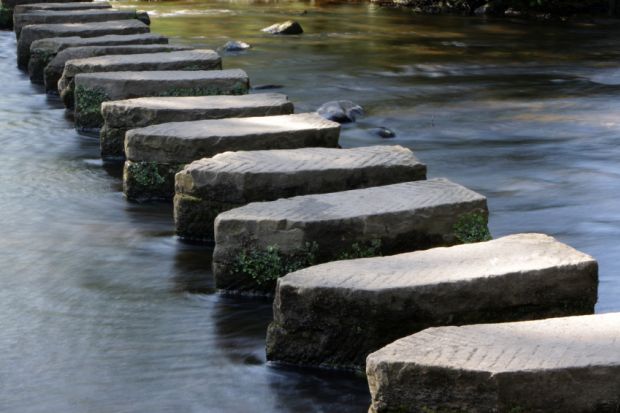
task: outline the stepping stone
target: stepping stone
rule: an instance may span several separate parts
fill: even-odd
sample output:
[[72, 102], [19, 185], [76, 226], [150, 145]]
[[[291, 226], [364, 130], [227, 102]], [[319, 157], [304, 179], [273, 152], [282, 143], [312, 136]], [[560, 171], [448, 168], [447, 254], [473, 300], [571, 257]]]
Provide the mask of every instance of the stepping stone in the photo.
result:
[[88, 73], [78, 74], [75, 78], [75, 122], [78, 130], [99, 130], [103, 124], [103, 119], [101, 115], [101, 104], [106, 101], [120, 100], [130, 98], [160, 96], [194, 96], [217, 95], [233, 95], [246, 94], [249, 89], [249, 80], [247, 75], [243, 70], [237, 69], [228, 70], [190, 71], [147, 71]]
[[84, 2], [84, 0], [67, 0], [59, 2], [59, 0], [2, 0], [2, 4], [5, 8], [14, 9], [20, 6], [29, 5], [52, 4], [65, 3], [69, 3]]
[[542, 234], [518, 234], [495, 240], [383, 257], [338, 261], [312, 267], [286, 275], [278, 281], [274, 310], [274, 320], [268, 331], [267, 352], [269, 360], [296, 364], [329, 367], [362, 368], [368, 355], [393, 341], [429, 327], [522, 320], [593, 313], [597, 297], [597, 263], [593, 258]]
[[122, 10], [104, 9], [88, 9], [86, 10], [64, 10], [58, 11], [38, 10], [21, 13], [14, 15], [14, 30], [18, 39], [19, 39], [22, 29], [25, 25], [46, 24], [80, 23], [99, 22], [115, 20], [136, 19], [136, 11], [131, 9]]
[[32, 43], [37, 40], [46, 38], [78, 36], [79, 37], [94, 37], [112, 34], [122, 35], [148, 33], [150, 29], [149, 26], [136, 19], [121, 20], [89, 23], [44, 24], [31, 25], [23, 28], [18, 42], [17, 53], [18, 67], [24, 69], [28, 68], [28, 63], [30, 56], [30, 48]]
[[58, 83], [59, 94], [65, 106], [71, 110], [74, 106], [74, 79], [76, 75], [83, 73], [123, 72], [140, 71], [192, 70], [218, 70], [222, 68], [221, 59], [217, 52], [207, 49], [127, 55], [108, 55], [67, 61], [61, 78]]
[[130, 129], [139, 128], [162, 123], [241, 117], [249, 117], [292, 114], [294, 110], [294, 106], [285, 95], [271, 93], [235, 96], [152, 97], [106, 102], [102, 106], [102, 114], [104, 122], [101, 132], [101, 149], [102, 157], [106, 159], [124, 159], [124, 141], [126, 132]]
[[213, 224], [216, 216], [221, 212], [253, 202], [270, 201], [293, 196], [333, 192], [426, 179], [426, 166], [419, 161], [410, 150], [399, 146], [372, 146], [350, 149], [322, 148], [309, 148], [285, 150], [228, 152], [193, 162], [176, 175], [174, 206], [176, 233], [184, 239], [204, 240], [213, 238]]
[[418, 412], [420, 406], [426, 406], [431, 411], [485, 412], [570, 413], [594, 412], [598, 413], [617, 412], [620, 401], [620, 313], [612, 313], [499, 324], [432, 328], [399, 340], [368, 356], [366, 369], [372, 398], [371, 412]]
[[308, 147], [337, 147], [340, 128], [338, 124], [324, 119], [313, 113], [260, 117], [238, 118], [167, 123], [128, 131], [125, 138], [125, 150], [127, 158], [125, 164], [123, 182], [124, 192], [129, 200], [171, 199], [174, 195], [174, 174], [193, 161], [206, 157], [211, 157], [221, 152], [242, 150], [281, 149]]
[[465, 220], [476, 222], [478, 231], [486, 231], [487, 207], [486, 197], [445, 179], [433, 179], [332, 193], [300, 196], [268, 202], [258, 202], [224, 212], [215, 219], [215, 248], [213, 256], [213, 272], [217, 288], [237, 292], [256, 292], [273, 293], [277, 278], [297, 269], [338, 259], [392, 254], [460, 243], [458, 230]]
[[110, 9], [111, 7], [110, 3], [102, 1], [94, 2], [85, 2], [81, 1], [81, 2], [44, 3], [22, 4], [15, 7], [14, 12], [15, 15], [25, 13], [42, 10], [47, 11], [58, 11], [81, 10], [96, 9], [100, 10], [105, 9]]
[[[103, 46], [94, 46], [72, 47], [66, 49], [58, 53], [47, 65], [41, 74], [41, 78], [30, 77], [33, 83], [44, 83], [46, 88], [47, 93], [58, 94], [58, 82], [62, 76], [65, 67], [65, 63], [70, 60], [82, 59], [99, 56], [114, 55], [129, 55], [151, 53], [156, 53], [187, 50], [193, 50], [188, 46], [161, 44], [151, 44], [137, 45]], [[34, 60], [31, 58], [30, 63]]]
[[[49, 63], [55, 58], [58, 53], [68, 48], [87, 46], [110, 46], [135, 45], [168, 44], [168, 38], [160, 35], [148, 33], [143, 34], [127, 35], [108, 35], [86, 38], [74, 36], [70, 37], [58, 37], [41, 39], [33, 42], [30, 49], [30, 58], [28, 66], [28, 70], [31, 80], [36, 83], [42, 83], [44, 70]], [[61, 73], [64, 68], [64, 61], [62, 64]], [[53, 88], [57, 88], [56, 83]]]

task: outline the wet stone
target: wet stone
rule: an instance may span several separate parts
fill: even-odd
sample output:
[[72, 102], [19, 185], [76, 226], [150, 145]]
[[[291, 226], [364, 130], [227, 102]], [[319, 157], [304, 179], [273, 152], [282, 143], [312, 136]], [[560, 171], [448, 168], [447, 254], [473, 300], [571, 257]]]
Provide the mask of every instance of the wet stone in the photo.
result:
[[43, 3], [23, 4], [15, 7], [14, 14], [25, 13], [35, 11], [59, 11], [80, 10], [111, 9], [111, 4], [103, 1], [93, 2], [87, 2], [81, 1], [79, 2], [64, 2], [60, 3], [56, 2], [52, 3]]
[[61, 99], [67, 108], [72, 109], [74, 105], [74, 91], [75, 87], [74, 80], [75, 76], [82, 73], [94, 73], [130, 71], [155, 71], [178, 70], [218, 70], [222, 68], [220, 56], [212, 50], [204, 49], [192, 50], [126, 55], [107, 55], [67, 61], [61, 78], [58, 82], [58, 89]]
[[[46, 88], [46, 93], [58, 94], [58, 82], [61, 77], [65, 67], [65, 63], [70, 60], [83, 59], [93, 57], [109, 55], [131, 55], [138, 54], [167, 52], [187, 50], [193, 49], [188, 46], [161, 44], [146, 44], [142, 45], [137, 44], [133, 45], [70, 47], [58, 53], [47, 65], [42, 73], [42, 77], [38, 77], [39, 73], [31, 73], [31, 80], [35, 83], [44, 83]], [[31, 57], [31, 64], [33, 60]]]
[[174, 174], [193, 161], [228, 151], [251, 150], [287, 149], [307, 147], [337, 147], [340, 129], [338, 124], [323, 119], [315, 114], [295, 114], [289, 115], [209, 120], [167, 123], [128, 131], [125, 138], [125, 150], [127, 158], [123, 183], [125, 196], [132, 200], [171, 199], [174, 195]]
[[[60, 0], [2, 0], [2, 5], [7, 8], [14, 9], [20, 6], [25, 5], [38, 4], [58, 4]], [[79, 2], [83, 3], [85, 0], [65, 0], [61, 3], [74, 3]]]
[[14, 30], [18, 39], [19, 39], [22, 28], [27, 25], [45, 24], [80, 23], [99, 22], [115, 20], [136, 19], [136, 10], [131, 10], [93, 9], [95, 10], [86, 9], [88, 10], [66, 10], [56, 11], [40, 10], [30, 11], [26, 13], [15, 14], [14, 19]]
[[202, 96], [180, 97], [152, 97], [106, 102], [102, 106], [102, 114], [104, 122], [101, 132], [101, 155], [106, 159], [124, 159], [124, 140], [127, 130], [163, 123], [241, 117], [248, 117], [282, 115], [294, 113], [294, 106], [285, 95], [272, 93], [265, 93], [235, 96]]
[[121, 35], [148, 33], [150, 29], [147, 25], [135, 19], [129, 19], [125, 20], [119, 20], [102, 22], [86, 23], [44, 24], [30, 25], [23, 28], [17, 46], [17, 53], [18, 67], [24, 69], [28, 68], [28, 64], [30, 57], [30, 48], [32, 43], [37, 40], [47, 38], [76, 36], [85, 38], [90, 37], [95, 37], [112, 34]]
[[[68, 48], [88, 46], [105, 46], [107, 47], [125, 45], [137, 45], [168, 44], [168, 39], [164, 36], [148, 33], [143, 34], [125, 35], [108, 35], [86, 38], [76, 36], [47, 38], [34, 41], [31, 46], [28, 67], [29, 76], [34, 83], [44, 83], [44, 71], [46, 67], [56, 56], [60, 52]], [[64, 60], [61, 68], [56, 67], [50, 70], [57, 72], [60, 68], [60, 73], [53, 84], [53, 90], [57, 90], [57, 83], [64, 69]]]
[[585, 412], [608, 413], [615, 412], [620, 404], [620, 313], [609, 313], [510, 323], [432, 328], [399, 340], [370, 355], [367, 360], [367, 373], [372, 399], [371, 412], [378, 413], [398, 411], [407, 412], [419, 412], [419, 405], [443, 411], [474, 412], [581, 413]]
[[101, 104], [106, 101], [120, 100], [141, 97], [166, 96], [197, 96], [220, 95], [236, 95], [247, 94], [249, 87], [249, 80], [247, 75], [243, 70], [237, 69], [228, 70], [162, 71], [147, 71], [88, 73], [78, 74], [75, 78], [75, 119], [77, 130], [86, 130], [99, 131], [104, 122], [101, 113]]
[[176, 175], [175, 196], [175, 222], [177, 235], [187, 239], [201, 240], [213, 238], [213, 223], [217, 213], [253, 202], [274, 200], [293, 196], [341, 191], [425, 179], [427, 167], [419, 161], [410, 150], [399, 146], [371, 146], [351, 149], [319, 148], [309, 148], [286, 150], [228, 152], [193, 162]]
[[[486, 228], [487, 206], [485, 197], [464, 187], [444, 179], [431, 179], [369, 188], [315, 195], [308, 195], [268, 202], [253, 203], [221, 213], [215, 220], [215, 248], [213, 258], [213, 272], [217, 288], [232, 291], [260, 291], [272, 293], [277, 277], [297, 269], [337, 259], [392, 254], [460, 243], [457, 232], [457, 225], [464, 216], [475, 215], [481, 217], [481, 225]], [[280, 262], [281, 266], [269, 271], [257, 270], [264, 262]]]
[[290, 20], [282, 23], [278, 23], [268, 27], [262, 29], [261, 31], [272, 34], [281, 35], [294, 35], [303, 33], [303, 28], [299, 23], [295, 21]]
[[593, 258], [542, 234], [518, 234], [495, 240], [383, 257], [338, 261], [307, 268], [287, 275], [278, 281], [274, 306], [274, 319], [268, 331], [267, 352], [269, 360], [296, 364], [329, 367], [362, 368], [369, 354], [398, 339], [430, 327], [523, 320], [593, 313], [597, 297], [597, 263]]

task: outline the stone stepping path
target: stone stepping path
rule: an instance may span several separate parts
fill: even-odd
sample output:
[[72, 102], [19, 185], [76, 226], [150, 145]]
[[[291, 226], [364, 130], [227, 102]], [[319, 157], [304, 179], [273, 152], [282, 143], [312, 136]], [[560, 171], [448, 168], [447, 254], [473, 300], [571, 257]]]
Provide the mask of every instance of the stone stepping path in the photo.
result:
[[124, 192], [129, 200], [170, 199], [174, 196], [174, 174], [190, 162], [226, 151], [268, 149], [283, 149], [307, 147], [337, 147], [341, 125], [324, 119], [315, 113], [274, 116], [224, 119], [168, 123], [128, 131], [125, 138], [126, 161], [123, 182]]
[[112, 34], [121, 35], [147, 33], [150, 31], [149, 26], [136, 19], [129, 19], [125, 20], [119, 20], [102, 22], [86, 23], [44, 24], [31, 25], [23, 28], [17, 46], [17, 59], [18, 67], [22, 69], [27, 69], [30, 56], [30, 48], [32, 43], [37, 40], [46, 38], [78, 36], [79, 37], [94, 37]]
[[98, 9], [109, 9], [112, 7], [110, 3], [102, 1], [92, 2], [85, 2], [81, 1], [81, 2], [45, 3], [39, 2], [31, 4], [21, 4], [14, 7], [14, 15], [35, 11], [60, 11]]
[[261, 94], [206, 96], [174, 97], [152, 97], [106, 102], [102, 105], [102, 115], [104, 122], [101, 132], [101, 154], [104, 159], [124, 159], [124, 140], [126, 132], [130, 129], [139, 128], [162, 123], [243, 117], [270, 116], [292, 114], [294, 110], [294, 106], [285, 95], [274, 93], [259, 93]]
[[14, 14], [14, 30], [18, 39], [19, 38], [23, 27], [27, 25], [46, 24], [77, 23], [102, 22], [106, 21], [132, 19], [136, 19], [136, 11], [131, 9], [121, 10], [105, 9], [69, 10], [52, 11], [42, 10], [29, 11], [25, 13]]
[[[43, 72], [43, 77], [39, 79], [31, 77], [32, 83], [41, 83], [45, 84], [47, 93], [58, 94], [58, 82], [62, 76], [66, 62], [70, 60], [83, 59], [100, 56], [113, 55], [132, 55], [150, 53], [155, 53], [192, 50], [192, 48], [188, 46], [161, 44], [147, 44], [141, 45], [137, 44], [135, 45], [103, 46], [93, 46], [71, 47], [60, 52], [48, 63]], [[33, 60], [31, 57], [31, 64]]]
[[[432, 179], [363, 189], [316, 195], [308, 195], [268, 202], [254, 203], [221, 213], [215, 220], [215, 248], [213, 256], [213, 272], [217, 289], [236, 291], [257, 291], [273, 292], [276, 277], [291, 270], [346, 257], [392, 254], [459, 243], [456, 232], [457, 224], [470, 215], [481, 216], [486, 229], [487, 204], [484, 196], [445, 179]], [[282, 262], [286, 272], [272, 271], [268, 274], [254, 274], [254, 266], [269, 258]]]
[[193, 71], [218, 70], [222, 68], [221, 58], [217, 52], [207, 49], [190, 50], [126, 55], [108, 55], [67, 61], [61, 78], [58, 82], [58, 90], [65, 107], [73, 110], [74, 104], [74, 92], [75, 86], [74, 79], [76, 75], [83, 73], [121, 72], [142, 71], [180, 71], [184, 70]]
[[130, 98], [160, 96], [233, 95], [246, 94], [249, 90], [249, 78], [243, 70], [237, 69], [228, 70], [190, 71], [145, 71], [123, 72], [91, 73], [78, 74], [75, 78], [75, 122], [78, 130], [99, 130], [103, 125], [103, 119], [101, 115], [101, 104], [106, 101], [120, 100]]
[[612, 313], [511, 323], [432, 328], [399, 340], [370, 355], [367, 361], [367, 374], [372, 397], [371, 412], [418, 412], [421, 405], [433, 411], [558, 413], [563, 412], [615, 412], [620, 400], [620, 313]]
[[267, 344], [268, 359], [295, 364], [350, 368], [363, 367], [367, 355], [396, 340], [429, 327], [522, 320], [593, 313], [597, 297], [597, 263], [593, 258], [542, 234], [518, 234], [491, 241], [408, 253], [392, 256], [333, 262], [308, 268], [287, 275], [278, 281], [274, 310], [274, 320], [269, 329]]
[[[125, 35], [108, 35], [86, 38], [74, 36], [68, 37], [60, 37], [46, 38], [34, 41], [30, 48], [30, 57], [28, 65], [28, 70], [31, 80], [36, 83], [44, 83], [44, 70], [49, 63], [62, 51], [69, 48], [88, 46], [98, 46], [107, 47], [127, 45], [141, 45], [168, 44], [168, 38], [160, 35], [148, 33], [143, 34]], [[64, 68], [64, 61], [60, 70], [61, 75]], [[57, 88], [56, 83], [53, 87]]]
[[308, 148], [287, 150], [250, 151], [228, 152], [193, 162], [176, 175], [175, 196], [174, 204], [176, 233], [183, 238], [197, 240], [213, 239], [213, 221], [220, 212], [258, 201], [269, 201], [293, 196], [341, 191], [426, 179], [426, 166], [419, 161], [410, 150], [399, 146], [371, 146], [351, 149], [319, 148]]

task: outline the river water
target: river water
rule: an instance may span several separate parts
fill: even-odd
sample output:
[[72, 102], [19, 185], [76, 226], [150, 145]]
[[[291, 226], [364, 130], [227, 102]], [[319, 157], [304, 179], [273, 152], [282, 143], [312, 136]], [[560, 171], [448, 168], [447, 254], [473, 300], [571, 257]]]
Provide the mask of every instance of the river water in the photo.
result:
[[[210, 248], [179, 243], [174, 237], [170, 206], [129, 204], [122, 198], [119, 168], [100, 163], [97, 140], [75, 134], [58, 101], [47, 98], [15, 68], [15, 42], [11, 33], [0, 33], [0, 224], [0, 413], [317, 412], [364, 412], [370, 402], [365, 381], [355, 375], [270, 366], [265, 363], [264, 334], [272, 312], [268, 301], [228, 298], [213, 293], [209, 271]], [[249, 53], [223, 54], [225, 66], [245, 68], [255, 85], [280, 85], [301, 111], [314, 110], [325, 101], [348, 98], [366, 107], [367, 116], [343, 130], [342, 144], [346, 147], [383, 143], [409, 146], [428, 164], [430, 177], [445, 176], [488, 196], [494, 236], [527, 231], [546, 232], [596, 257], [600, 263], [599, 312], [620, 311], [620, 201], [620, 145], [620, 29], [606, 24], [558, 24], [452, 17], [416, 17], [407, 12], [360, 4], [281, 2], [178, 2], [170, 3], [127, 3], [153, 12], [153, 30], [171, 36], [174, 42], [214, 48], [233, 38], [254, 44]], [[271, 37], [258, 32], [261, 27], [293, 17], [299, 19], [307, 33], [299, 37]], [[398, 137], [384, 141], [371, 132], [380, 125], [393, 129]]]

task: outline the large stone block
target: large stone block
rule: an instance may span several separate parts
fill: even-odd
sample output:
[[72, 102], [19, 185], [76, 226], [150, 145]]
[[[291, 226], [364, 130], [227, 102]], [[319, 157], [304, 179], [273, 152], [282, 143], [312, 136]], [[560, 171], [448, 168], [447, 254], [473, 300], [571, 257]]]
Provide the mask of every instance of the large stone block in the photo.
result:
[[26, 13], [34, 11], [61, 11], [97, 9], [98, 10], [107, 9], [111, 9], [111, 4], [105, 1], [89, 2], [79, 1], [81, 2], [62, 2], [44, 3], [22, 4], [15, 7], [14, 12], [15, 15], [22, 13]]
[[103, 119], [101, 115], [101, 103], [109, 101], [141, 97], [166, 96], [238, 95], [247, 93], [249, 89], [249, 80], [247, 75], [244, 71], [237, 69], [228, 70], [190, 71], [143, 71], [121, 72], [89, 73], [78, 74], [75, 78], [75, 118], [77, 130], [99, 130], [103, 124]]
[[[132, 45], [108, 46], [93, 46], [71, 47], [57, 53], [55, 57], [49, 62], [42, 73], [39, 71], [31, 73], [31, 81], [34, 83], [44, 83], [47, 93], [54, 94], [58, 94], [58, 82], [62, 76], [66, 62], [70, 60], [82, 59], [99, 56], [112, 55], [131, 55], [149, 53], [156, 53], [189, 50], [193, 49], [188, 46], [161, 44], [134, 44]], [[32, 57], [30, 63], [34, 62]]]
[[434, 179], [317, 195], [308, 195], [268, 202], [254, 203], [222, 213], [215, 220], [215, 248], [213, 258], [213, 272], [217, 288], [234, 291], [261, 291], [272, 293], [277, 277], [297, 269], [338, 259], [398, 253], [460, 243], [459, 229], [463, 220], [473, 218], [481, 233], [486, 232], [487, 204], [484, 196], [445, 179]]
[[104, 121], [100, 137], [102, 157], [106, 159], [124, 159], [124, 141], [125, 135], [128, 130], [162, 123], [242, 117], [270, 116], [292, 114], [294, 110], [294, 106], [285, 95], [272, 93], [264, 93], [237, 96], [231, 95], [209, 96], [173, 97], [152, 97], [106, 102], [102, 106], [102, 114]]
[[510, 323], [432, 328], [399, 340], [370, 355], [367, 360], [367, 373], [372, 399], [371, 413], [404, 412], [420, 412], [423, 407], [430, 411], [442, 411], [476, 413], [496, 412], [501, 413], [525, 412], [530, 413], [617, 413], [620, 402], [620, 313], [612, 313]]
[[95, 37], [112, 34], [121, 35], [147, 33], [150, 31], [149, 26], [136, 19], [129, 19], [125, 20], [109, 21], [104, 22], [84, 23], [48, 24], [42, 24], [30, 25], [23, 28], [17, 46], [17, 54], [18, 68], [27, 69], [30, 56], [30, 48], [32, 43], [37, 40], [47, 38], [76, 36], [85, 38], [90, 37]]
[[201, 240], [213, 238], [213, 222], [218, 213], [253, 202], [266, 201], [301, 195], [333, 192], [426, 179], [426, 166], [419, 161], [410, 150], [399, 146], [371, 146], [351, 149], [321, 148], [309, 148], [286, 150], [228, 152], [193, 162], [176, 175], [175, 196], [175, 222], [177, 235], [187, 239]]
[[128, 159], [125, 163], [123, 184], [125, 195], [132, 200], [171, 199], [174, 195], [174, 174], [192, 161], [227, 151], [273, 149], [283, 149], [307, 147], [336, 147], [338, 143], [340, 126], [336, 123], [328, 121], [313, 113], [289, 115], [225, 119], [167, 123], [128, 131], [125, 138], [125, 152]]
[[[44, 70], [49, 63], [55, 58], [58, 53], [68, 48], [90, 46], [106, 46], [139, 45], [168, 44], [168, 39], [164, 36], [148, 33], [143, 34], [127, 35], [107, 35], [88, 38], [84, 38], [75, 36], [67, 37], [58, 37], [41, 39], [33, 42], [30, 49], [30, 57], [28, 65], [28, 70], [31, 80], [36, 83], [43, 83]], [[60, 76], [59, 74], [55, 84], [52, 86], [57, 90], [57, 82]], [[64, 62], [61, 63], [60, 74], [64, 69]], [[53, 70], [57, 71], [56, 66]]]
[[130, 19], [135, 19], [137, 15], [135, 10], [128, 9], [126, 10], [100, 9], [87, 9], [85, 10], [59, 10], [61, 11], [36, 10], [25, 13], [14, 14], [14, 30], [17, 37], [19, 39], [23, 27], [27, 25], [46, 24], [80, 23], [99, 22]]
[[340, 261], [319, 265], [289, 274], [278, 281], [274, 306], [274, 320], [270, 326], [267, 339], [268, 360], [304, 365], [353, 368], [363, 367], [367, 355], [396, 340], [430, 327], [525, 320], [592, 313], [597, 299], [597, 263], [593, 258], [542, 234], [518, 234], [491, 241], [439, 248], [384, 257]]
[[66, 108], [74, 109], [74, 92], [75, 88], [74, 79], [76, 75], [83, 73], [121, 72], [144, 71], [219, 70], [222, 66], [220, 57], [216, 51], [205, 49], [192, 50], [126, 55], [108, 55], [67, 61], [61, 78], [58, 82], [58, 90], [61, 98]]
[[[7, 8], [14, 9], [19, 6], [24, 5], [36, 4], [55, 3], [55, 4], [59, 3], [59, 0], [2, 0], [2, 5]], [[84, 0], [63, 0], [62, 3], [66, 3], [85, 2]]]

